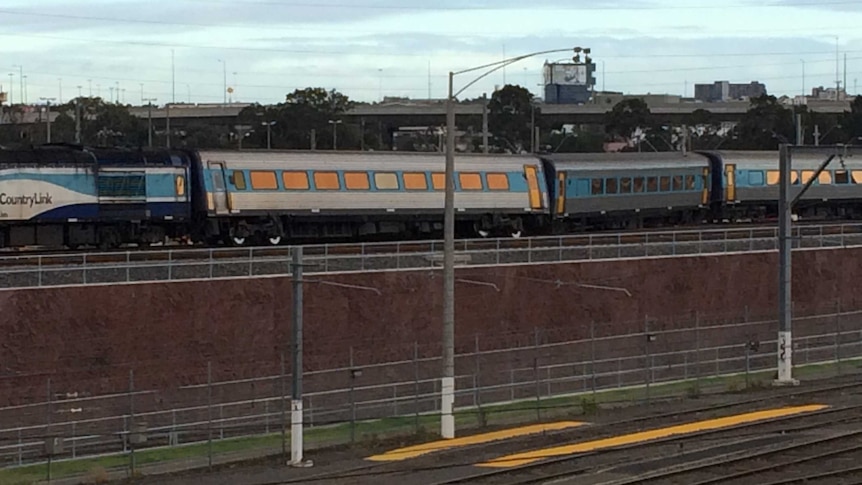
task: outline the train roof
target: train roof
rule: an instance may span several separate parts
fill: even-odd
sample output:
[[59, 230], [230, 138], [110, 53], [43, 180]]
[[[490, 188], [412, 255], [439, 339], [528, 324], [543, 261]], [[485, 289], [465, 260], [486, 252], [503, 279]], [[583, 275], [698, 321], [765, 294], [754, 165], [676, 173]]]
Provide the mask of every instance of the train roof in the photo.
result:
[[[725, 152], [713, 152], [720, 156], [724, 164], [736, 164], [738, 168], [761, 170], [779, 170], [780, 156], [778, 151], [727, 151]], [[797, 153], [792, 156], [791, 165], [792, 169], [817, 169], [823, 161], [827, 159], [828, 155], [823, 154]], [[857, 168], [862, 168], [862, 157], [842, 157], [845, 165]], [[839, 158], [835, 158], [828, 168], [833, 169], [840, 166]]]
[[646, 169], [695, 168], [704, 168], [709, 166], [709, 161], [707, 157], [698, 153], [664, 152], [637, 153], [632, 152], [624, 152], [620, 153], [582, 153], [542, 155], [542, 158], [553, 164], [557, 170], [608, 170], [631, 169]]
[[0, 165], [50, 166], [135, 165], [187, 165], [189, 158], [182, 151], [159, 149], [127, 149], [108, 147], [99, 147], [93, 148], [70, 144], [54, 144], [26, 148], [0, 149]]
[[[359, 169], [364, 170], [442, 170], [445, 165], [445, 153], [413, 152], [351, 152], [271, 151], [200, 151], [201, 161], [222, 161], [230, 166], [251, 169], [270, 169], [284, 167], [298, 167], [335, 170]], [[525, 155], [485, 154], [459, 154], [455, 154], [455, 165], [458, 170], [487, 170], [492, 169], [523, 170], [524, 164], [536, 164], [540, 161], [535, 156]]]

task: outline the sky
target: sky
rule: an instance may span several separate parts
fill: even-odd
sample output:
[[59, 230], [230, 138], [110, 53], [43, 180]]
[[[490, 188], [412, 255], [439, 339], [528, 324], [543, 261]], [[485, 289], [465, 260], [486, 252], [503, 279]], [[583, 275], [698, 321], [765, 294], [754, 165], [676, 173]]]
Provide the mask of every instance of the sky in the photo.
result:
[[[161, 106], [164, 102], [223, 103], [228, 85], [231, 101], [269, 104], [283, 101], [286, 93], [310, 86], [338, 90], [356, 101], [375, 102], [388, 95], [421, 99], [446, 97], [448, 71], [462, 70], [538, 51], [589, 47], [597, 67], [597, 90], [693, 96], [693, 84], [724, 80], [742, 83], [762, 81], [770, 94], [795, 96], [816, 86], [836, 86], [836, 56], [842, 82], [846, 54], [848, 91], [852, 94], [862, 73], [862, 40], [857, 32], [862, 22], [862, 0], [711, 0], [592, 0], [101, 0], [4, 0], [0, 5], [0, 82], [16, 104], [22, 100], [22, 72], [25, 77], [28, 102], [67, 101], [78, 94], [95, 95], [139, 106], [145, 98]], [[520, 84], [540, 96], [544, 61], [570, 61], [569, 51], [531, 57], [491, 74], [464, 91], [461, 97], [474, 98], [505, 84]], [[482, 71], [455, 76], [456, 91], [473, 81]]]

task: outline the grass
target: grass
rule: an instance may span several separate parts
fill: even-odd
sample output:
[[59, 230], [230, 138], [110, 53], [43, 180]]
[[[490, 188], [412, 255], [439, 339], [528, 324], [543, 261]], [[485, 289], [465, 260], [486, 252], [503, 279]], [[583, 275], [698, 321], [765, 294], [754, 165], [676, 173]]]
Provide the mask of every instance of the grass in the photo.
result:
[[[646, 389], [641, 387], [581, 393], [575, 395], [482, 406], [456, 412], [456, 426], [459, 431], [520, 424], [563, 417], [574, 418], [596, 414], [602, 407], [636, 403], [647, 398]], [[747, 382], [745, 375], [707, 377], [696, 380], [650, 385], [649, 399], [664, 399], [673, 397], [696, 398], [705, 393], [741, 392], [766, 387], [775, 375], [774, 370], [750, 372]], [[436, 439], [437, 434], [424, 431], [436, 428], [440, 417], [433, 415], [411, 415], [369, 421], [357, 422], [354, 429], [356, 440], [366, 446], [373, 446], [377, 440], [399, 437], [420, 441]], [[103, 483], [106, 470], [129, 470], [130, 454], [118, 454], [105, 457], [58, 461], [51, 464], [51, 477], [56, 479], [80, 476], [87, 477], [94, 483]], [[243, 454], [236, 459], [249, 459], [279, 452], [282, 444], [280, 433], [260, 436], [213, 441], [211, 451], [216, 463], [220, 455]], [[207, 443], [175, 447], [143, 450], [135, 452], [136, 467], [154, 464], [185, 461], [184, 466], [206, 466], [210, 448]], [[330, 426], [310, 428], [305, 432], [304, 441], [308, 448], [350, 443], [350, 423]], [[0, 485], [17, 485], [30, 484], [47, 478], [47, 464], [0, 470]], [[799, 379], [836, 376], [839, 364], [830, 363], [795, 366], [794, 373]], [[858, 369], [861, 364], [857, 361], [845, 361], [840, 364], [842, 369]]]

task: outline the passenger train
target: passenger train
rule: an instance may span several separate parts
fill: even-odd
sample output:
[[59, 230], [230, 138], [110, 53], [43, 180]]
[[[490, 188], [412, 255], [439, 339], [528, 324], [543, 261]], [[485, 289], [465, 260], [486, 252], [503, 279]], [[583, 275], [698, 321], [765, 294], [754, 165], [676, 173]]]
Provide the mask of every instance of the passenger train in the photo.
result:
[[[444, 184], [444, 154], [385, 152], [207, 151], [94, 148], [62, 144], [22, 150], [0, 150], [0, 247], [40, 246], [73, 248], [95, 245], [106, 249], [126, 244], [149, 245], [179, 240], [188, 244], [271, 245], [300, 242], [369, 239], [411, 239], [441, 236], [443, 228]], [[519, 155], [456, 155], [455, 178], [456, 231], [460, 237], [520, 236], [619, 228], [636, 228], [721, 221], [764, 220], [776, 216], [779, 172], [777, 152], [654, 153]], [[801, 218], [859, 218], [862, 198], [862, 165], [848, 157], [822, 171], [796, 208]], [[793, 157], [792, 183], [799, 186], [812, 178], [822, 158], [806, 155]]]

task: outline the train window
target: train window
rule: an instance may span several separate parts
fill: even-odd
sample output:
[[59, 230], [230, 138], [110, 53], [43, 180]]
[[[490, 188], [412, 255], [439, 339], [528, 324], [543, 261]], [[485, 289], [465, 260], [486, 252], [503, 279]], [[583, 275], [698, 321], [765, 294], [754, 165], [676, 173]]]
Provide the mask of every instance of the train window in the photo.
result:
[[378, 190], [398, 190], [399, 186], [398, 177], [396, 173], [386, 172], [378, 172], [374, 174], [375, 185]]
[[848, 184], [850, 181], [849, 177], [849, 173], [845, 170], [840, 170], [834, 172], [834, 178], [835, 184]]
[[287, 171], [282, 173], [282, 180], [284, 188], [288, 190], [309, 190], [309, 180], [306, 172], [289, 172]]
[[605, 181], [605, 192], [608, 194], [618, 194], [618, 180], [615, 178], [606, 178]]
[[498, 190], [505, 191], [509, 190], [509, 185], [508, 176], [504, 173], [486, 173], [486, 180], [487, 186], [489, 190]]
[[672, 182], [672, 190], [675, 191], [682, 191], [683, 189], [683, 176], [679, 175], [673, 177]]
[[432, 173], [432, 181], [433, 189], [439, 191], [444, 191], [446, 186], [445, 181], [445, 173]]
[[670, 177], [668, 176], [664, 176], [660, 177], [660, 190], [663, 192], [669, 192], [671, 187]]
[[857, 184], [858, 184], [862, 183], [862, 171], [857, 170], [853, 170], [852, 173], [852, 183]]
[[316, 190], [340, 190], [340, 185], [337, 172], [314, 172], [314, 182]]
[[403, 177], [405, 189], [410, 190], [427, 190], [428, 186], [426, 176], [424, 173], [404, 173]]
[[603, 179], [592, 179], [591, 186], [591, 194], [594, 195], [602, 195], [603, 193]]
[[234, 171], [231, 176], [230, 181], [234, 186], [238, 190], [244, 190], [247, 188], [244, 173], [240, 171]]
[[748, 174], [748, 184], [751, 186], [762, 186], [764, 183], [764, 175], [762, 171], [750, 171]]
[[626, 194], [631, 193], [632, 189], [632, 179], [628, 178], [621, 178], [620, 181], [620, 188], [619, 193], [624, 194]]
[[461, 190], [482, 190], [482, 183], [481, 179], [480, 174], [476, 173], [458, 173]]
[[369, 190], [370, 186], [368, 174], [365, 172], [346, 172], [344, 175], [345, 187], [349, 190]]
[[175, 191], [178, 196], [184, 196], [186, 192], [185, 185], [185, 178], [182, 174], [175, 177]]
[[823, 185], [832, 184], [832, 178], [831, 173], [827, 171], [823, 171], [818, 177], [818, 180], [819, 184]]
[[695, 190], [696, 183], [696, 179], [694, 175], [687, 175], [685, 179], [685, 186], [686, 190]]
[[802, 173], [802, 183], [804, 184], [809, 182], [813, 177], [815, 172], [812, 170], [803, 170]]
[[647, 192], [657, 192], [658, 190], [658, 178], [656, 177], [647, 177]]
[[635, 177], [637, 178], [633, 178], [633, 188], [635, 193], [640, 193], [644, 192], [644, 179], [641, 177]]
[[273, 190], [278, 189], [277, 177], [275, 171], [251, 171], [249, 175], [252, 189], [259, 190]]
[[780, 172], [777, 170], [771, 170], [767, 172], [767, 184], [770, 185], [778, 185], [780, 182]]

